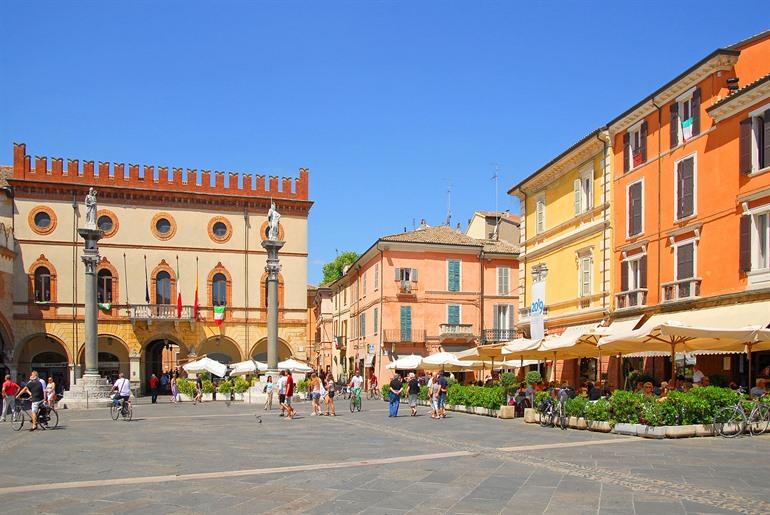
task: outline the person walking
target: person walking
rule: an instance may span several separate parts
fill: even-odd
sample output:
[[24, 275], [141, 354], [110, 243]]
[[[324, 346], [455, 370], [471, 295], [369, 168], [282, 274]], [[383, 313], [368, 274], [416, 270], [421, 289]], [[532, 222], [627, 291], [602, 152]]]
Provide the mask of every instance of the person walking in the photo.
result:
[[293, 419], [296, 413], [296, 412], [292, 406], [292, 398], [294, 394], [294, 380], [291, 371], [287, 369], [286, 374], [286, 389], [285, 404], [287, 415], [285, 416], [289, 419]]
[[420, 385], [418, 379], [414, 373], [410, 373], [408, 377], [408, 385], [409, 403], [411, 411], [411, 416], [417, 416], [417, 409], [418, 397], [420, 390]]
[[439, 410], [438, 415], [442, 418], [446, 418], [445, 405], [448, 389], [448, 382], [445, 375], [442, 371], [438, 378], [438, 382], [440, 386], [439, 397]]
[[49, 375], [45, 390], [45, 398], [47, 402], [50, 407], [55, 408], [56, 401], [57, 397], [56, 390], [56, 385], [52, 376]]
[[390, 383], [389, 388], [389, 417], [397, 417], [400, 403], [400, 397], [403, 386], [400, 375], [396, 373]]
[[35, 431], [37, 428], [37, 424], [38, 414], [40, 410], [40, 406], [44, 400], [44, 387], [39, 380], [37, 371], [33, 370], [30, 375], [30, 379], [24, 388], [20, 389], [16, 396], [17, 399], [25, 393], [30, 394], [31, 406], [31, 412], [32, 424], [31, 431]]
[[436, 419], [440, 418], [440, 410], [439, 406], [440, 398], [441, 386], [439, 382], [438, 374], [433, 374], [431, 384], [429, 388], [429, 396], [431, 401], [431, 405], [432, 409], [431, 418]]
[[178, 390], [177, 381], [177, 376], [176, 372], [174, 372], [171, 377], [170, 382], [171, 398], [171, 402], [173, 403], [177, 403]]
[[274, 386], [271, 374], [266, 378], [266, 383], [263, 391], [266, 395], [266, 400], [264, 406], [264, 410], [268, 411], [272, 410], [273, 392], [273, 388]]
[[326, 401], [326, 409], [325, 416], [336, 416], [334, 401], [335, 393], [335, 385], [334, 380], [331, 374], [327, 374], [326, 379], [326, 386], [327, 394], [325, 399]]
[[153, 404], [157, 403], [158, 391], [159, 380], [157, 376], [153, 373], [149, 379], [149, 384], [151, 395], [151, 403]]
[[321, 395], [321, 381], [317, 374], [314, 371], [312, 374], [311, 372], [310, 387], [312, 403], [312, 410], [313, 408], [312, 416], [320, 415], [321, 411], [320, 401]]
[[281, 409], [280, 417], [284, 417], [286, 413], [285, 403], [287, 379], [285, 370], [281, 370], [277, 385], [279, 397], [279, 402]]
[[200, 374], [198, 374], [196, 380], [196, 394], [194, 398], [194, 405], [198, 403], [202, 403], [202, 386], [203, 388], [202, 382], [202, 378]]
[[21, 388], [12, 380], [10, 375], [6, 374], [5, 379], [2, 385], [3, 410], [0, 418], [0, 422], [6, 422], [6, 413], [10, 410], [12, 416], [12, 420], [15, 420], [15, 413], [16, 395]]

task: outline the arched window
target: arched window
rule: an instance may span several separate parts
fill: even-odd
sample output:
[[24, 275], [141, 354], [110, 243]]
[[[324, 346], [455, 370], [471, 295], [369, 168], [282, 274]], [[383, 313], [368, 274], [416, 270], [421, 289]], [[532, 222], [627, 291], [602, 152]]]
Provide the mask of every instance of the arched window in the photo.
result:
[[97, 275], [97, 303], [112, 303], [113, 292], [112, 288], [113, 284], [113, 277], [111, 271], [108, 269], [101, 269]]
[[214, 306], [221, 306], [226, 305], [227, 293], [227, 280], [224, 274], [218, 273], [214, 275], [212, 282], [212, 302]]
[[34, 296], [35, 302], [51, 302], [51, 275], [49, 270], [46, 266], [41, 266], [36, 268], [34, 274]]
[[166, 271], [159, 271], [156, 276], [156, 304], [171, 304], [171, 279], [170, 274]]

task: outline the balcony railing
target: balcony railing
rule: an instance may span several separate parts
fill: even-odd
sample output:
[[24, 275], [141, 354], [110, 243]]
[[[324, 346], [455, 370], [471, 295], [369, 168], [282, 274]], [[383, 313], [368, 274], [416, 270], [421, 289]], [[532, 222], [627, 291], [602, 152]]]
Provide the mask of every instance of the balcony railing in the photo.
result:
[[439, 324], [439, 338], [441, 342], [454, 341], [458, 341], [467, 342], [472, 340], [476, 337], [473, 333], [473, 324]]
[[682, 280], [661, 284], [661, 294], [663, 302], [670, 302], [685, 299], [699, 297], [700, 293], [701, 278], [690, 278]]
[[193, 315], [194, 313], [193, 306], [183, 306], [181, 312], [181, 317], [177, 316], [177, 305], [155, 304], [148, 304], [146, 305], [133, 305], [129, 306], [129, 318], [133, 321], [139, 320], [148, 321], [175, 321], [179, 320], [186, 321], [194, 321]]
[[399, 329], [387, 329], [383, 331], [384, 335], [384, 341], [387, 343], [423, 343], [426, 339], [426, 331], [423, 329], [413, 329], [409, 330]]
[[412, 295], [416, 293], [416, 284], [410, 281], [404, 280], [400, 280], [398, 287], [398, 295]]
[[516, 338], [516, 329], [486, 329], [482, 331], [482, 344], [491, 343], [506, 342], [512, 340]]
[[643, 289], [630, 290], [616, 294], [616, 301], [617, 309], [625, 309], [640, 306], [645, 306], [647, 302], [647, 296], [648, 290], [645, 288]]

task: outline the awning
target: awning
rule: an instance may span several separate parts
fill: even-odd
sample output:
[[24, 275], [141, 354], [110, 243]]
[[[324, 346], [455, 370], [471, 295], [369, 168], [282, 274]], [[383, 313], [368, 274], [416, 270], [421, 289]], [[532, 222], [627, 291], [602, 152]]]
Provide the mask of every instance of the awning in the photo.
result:
[[199, 373], [208, 372], [215, 376], [222, 377], [226, 376], [227, 369], [226, 365], [210, 358], [205, 357], [187, 364], [182, 367], [186, 372], [198, 374]]
[[387, 369], [396, 370], [415, 370], [419, 368], [422, 361], [422, 356], [412, 354], [398, 359], [390, 363], [386, 367]]
[[311, 367], [306, 364], [293, 359], [289, 359], [278, 363], [278, 368], [282, 370], [288, 370], [292, 372], [299, 373], [309, 373], [313, 371]]
[[642, 329], [652, 327], [666, 323], [676, 323], [680, 325], [697, 326], [725, 329], [737, 329], [749, 326], [759, 326], [766, 327], [770, 322], [770, 300], [761, 302], [745, 303], [694, 310], [655, 314], [643, 324]]
[[563, 333], [559, 335], [546, 337], [542, 341], [538, 350], [549, 356], [552, 359], [567, 359], [587, 357], [596, 357], [600, 354], [595, 343], [603, 336], [609, 334], [609, 328], [598, 327], [597, 323], [593, 323], [575, 326], [567, 327]]
[[505, 344], [490, 344], [470, 348], [456, 354], [457, 358], [461, 360], [468, 360], [472, 361], [481, 360], [489, 360], [493, 359], [496, 361], [503, 357], [502, 349]]
[[475, 346], [473, 344], [469, 344], [465, 345], [461, 344], [442, 344], [441, 347], [444, 352], [448, 352], [457, 353], [465, 351]]
[[263, 371], [267, 369], [267, 364], [253, 360], [246, 360], [246, 361], [235, 363], [229, 365], [231, 369], [230, 376], [237, 376], [251, 374], [256, 373], [259, 369], [259, 371]]

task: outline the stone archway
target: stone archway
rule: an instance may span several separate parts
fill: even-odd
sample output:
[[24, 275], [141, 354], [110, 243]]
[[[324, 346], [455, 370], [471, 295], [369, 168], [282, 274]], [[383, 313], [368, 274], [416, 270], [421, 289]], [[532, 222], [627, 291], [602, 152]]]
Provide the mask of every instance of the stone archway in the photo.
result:
[[198, 356], [205, 355], [214, 360], [227, 364], [243, 361], [241, 351], [235, 341], [228, 337], [216, 335], [208, 338], [199, 344]]
[[[146, 393], [148, 386], [148, 380], [154, 373], [158, 378], [165, 372], [172, 372], [176, 371], [181, 372], [181, 366], [187, 357], [189, 351], [182, 341], [176, 338], [166, 335], [159, 335], [147, 340], [142, 348], [142, 361], [141, 368], [143, 372], [141, 379], [141, 391]], [[166, 389], [161, 389], [161, 393], [169, 393]]]
[[[263, 338], [256, 343], [252, 348], [250, 355], [254, 360], [266, 363], [267, 361], [267, 338]], [[278, 345], [278, 361], [282, 361], [293, 357], [293, 353], [291, 347], [283, 340], [279, 338]]]
[[[129, 348], [121, 339], [111, 335], [100, 334], [98, 337], [97, 349], [98, 355], [98, 368], [101, 376], [107, 378], [113, 383], [118, 376], [118, 372], [122, 372], [126, 378], [130, 378], [130, 359]], [[79, 351], [79, 363], [81, 371], [85, 371], [85, 345]]]
[[65, 389], [69, 389], [70, 381], [70, 366], [71, 360], [66, 345], [59, 338], [47, 333], [39, 333], [30, 336], [18, 345], [14, 354], [16, 359], [16, 368], [18, 373], [17, 380], [28, 378], [32, 370], [36, 370], [41, 378], [45, 380], [49, 376], [53, 376], [55, 383]]

